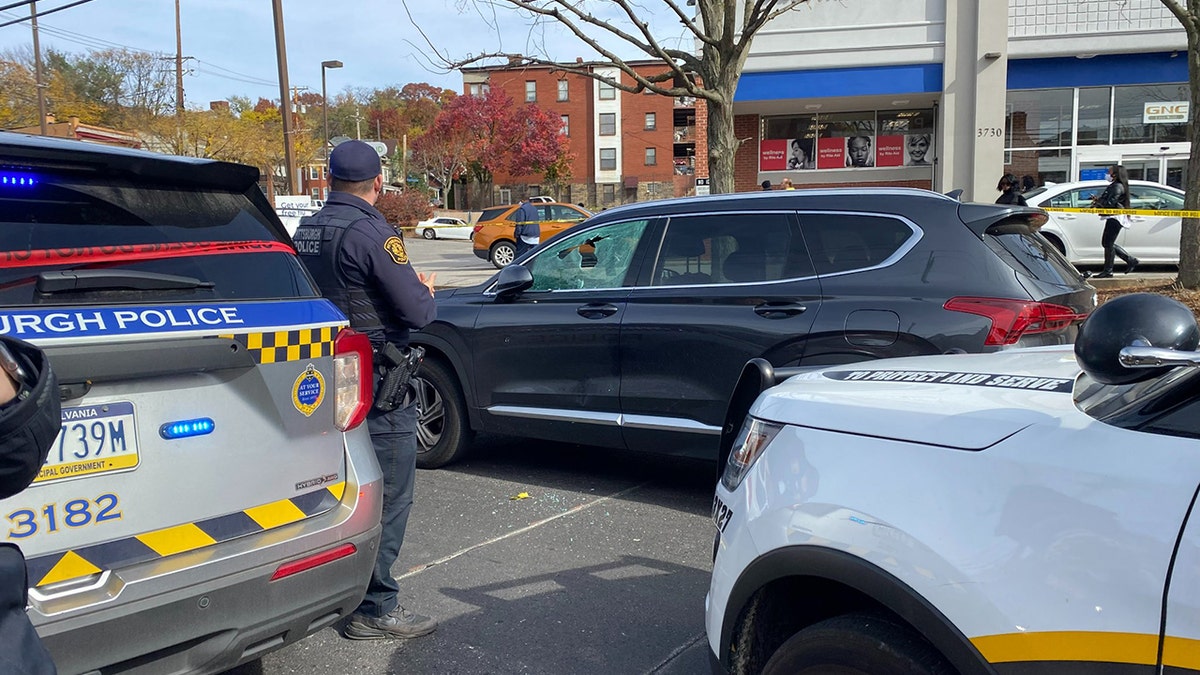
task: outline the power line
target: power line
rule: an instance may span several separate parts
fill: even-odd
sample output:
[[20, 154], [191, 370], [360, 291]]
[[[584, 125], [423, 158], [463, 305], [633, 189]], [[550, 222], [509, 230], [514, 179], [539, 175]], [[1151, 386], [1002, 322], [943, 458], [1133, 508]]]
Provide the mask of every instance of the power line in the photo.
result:
[[[75, 0], [77, 1], [43, 12], [38, 12], [38, 18], [94, 1], [92, 0]], [[24, 22], [29, 21], [31, 17], [22, 18], [10, 21], [4, 23], [0, 23], [0, 28]], [[29, 4], [27, 1], [19, 4]]]

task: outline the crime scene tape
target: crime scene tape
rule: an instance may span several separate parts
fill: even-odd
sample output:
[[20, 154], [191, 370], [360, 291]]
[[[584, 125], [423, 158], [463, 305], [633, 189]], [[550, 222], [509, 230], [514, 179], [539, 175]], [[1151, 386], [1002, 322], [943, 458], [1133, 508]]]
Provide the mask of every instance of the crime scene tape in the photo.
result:
[[1200, 218], [1200, 211], [1176, 210], [1132, 209], [1073, 208], [1063, 207], [1039, 207], [1048, 212], [1088, 213], [1100, 215], [1136, 215], [1165, 217]]

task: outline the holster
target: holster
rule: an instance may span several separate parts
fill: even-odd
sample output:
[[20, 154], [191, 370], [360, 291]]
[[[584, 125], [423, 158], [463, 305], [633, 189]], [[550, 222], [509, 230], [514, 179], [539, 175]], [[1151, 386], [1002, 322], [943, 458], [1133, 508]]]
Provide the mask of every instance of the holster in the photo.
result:
[[411, 381], [419, 369], [425, 352], [424, 348], [416, 346], [401, 349], [390, 343], [384, 343], [373, 348], [375, 365], [380, 371], [379, 381], [375, 392], [373, 408], [381, 412], [389, 412], [401, 406], [410, 390]]

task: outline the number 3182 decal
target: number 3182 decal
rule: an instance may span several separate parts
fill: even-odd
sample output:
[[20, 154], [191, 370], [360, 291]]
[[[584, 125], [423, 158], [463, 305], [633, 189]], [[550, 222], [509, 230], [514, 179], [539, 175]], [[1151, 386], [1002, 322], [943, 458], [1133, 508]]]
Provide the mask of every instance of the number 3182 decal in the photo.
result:
[[118, 509], [118, 497], [110, 493], [101, 495], [92, 500], [84, 499], [75, 499], [60, 505], [52, 503], [45, 506], [38, 512], [31, 509], [19, 509], [6, 515], [11, 525], [7, 539], [21, 539], [30, 537], [41, 532], [52, 533], [64, 528], [76, 528], [111, 520], [120, 519], [123, 515]]

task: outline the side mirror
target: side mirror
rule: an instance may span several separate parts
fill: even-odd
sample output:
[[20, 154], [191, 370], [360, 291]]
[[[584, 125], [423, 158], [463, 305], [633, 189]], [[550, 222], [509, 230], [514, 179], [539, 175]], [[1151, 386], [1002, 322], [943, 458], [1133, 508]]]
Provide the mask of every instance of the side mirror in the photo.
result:
[[1200, 343], [1200, 330], [1195, 317], [1187, 306], [1164, 295], [1148, 293], [1135, 293], [1117, 297], [1102, 304], [1086, 319], [1076, 339], [1074, 350], [1081, 369], [1100, 384], [1130, 384], [1158, 377], [1176, 367], [1200, 365], [1200, 355], [1195, 351]]
[[499, 271], [493, 290], [499, 297], [511, 297], [531, 287], [533, 283], [532, 273], [525, 267], [521, 265], [507, 265]]

